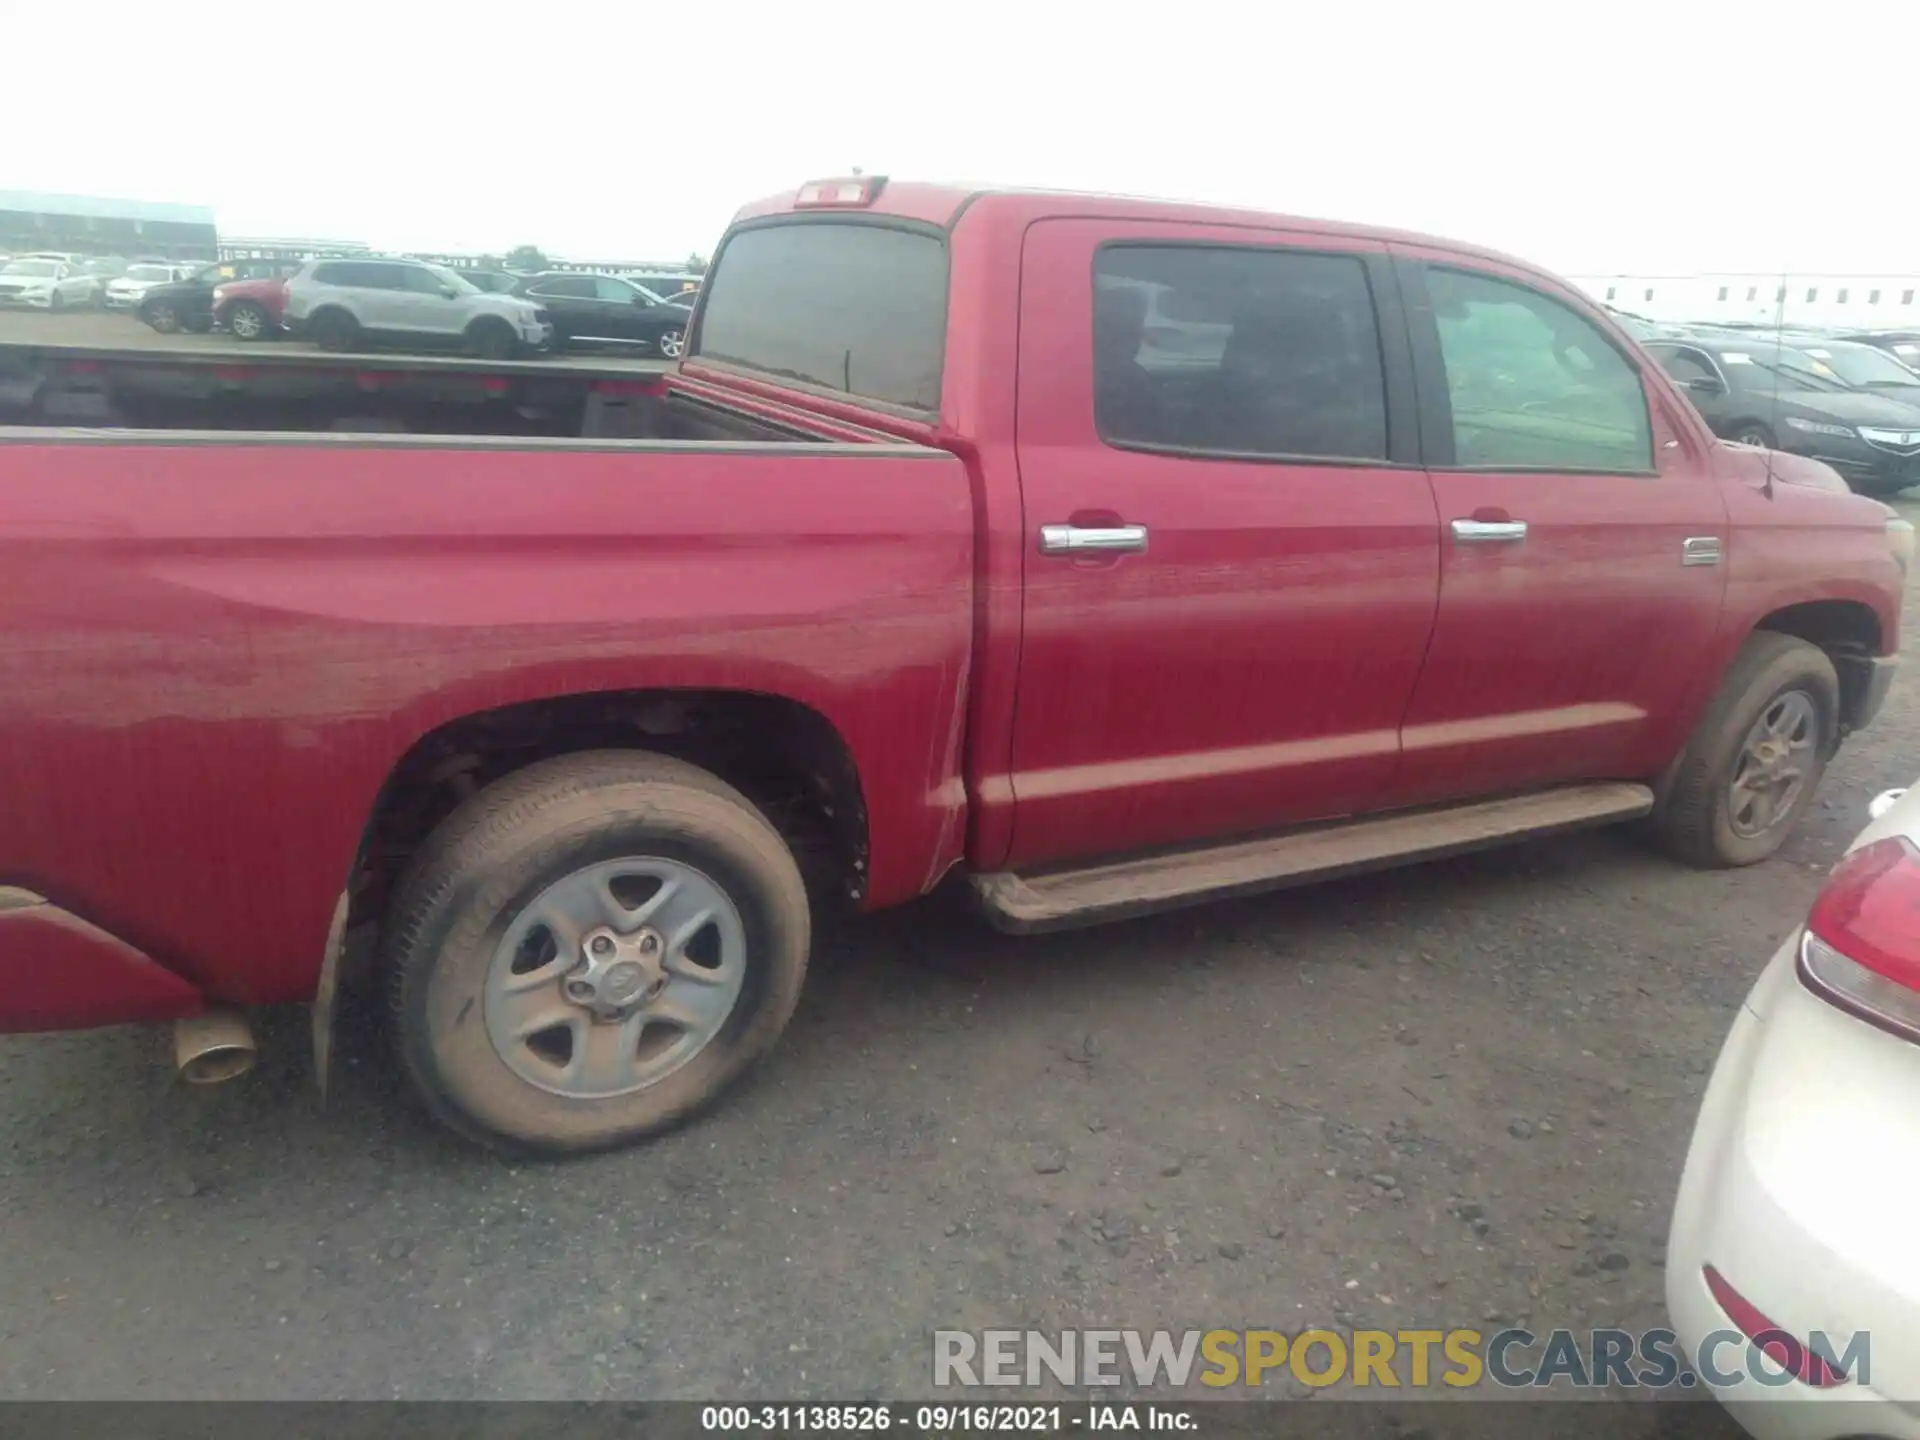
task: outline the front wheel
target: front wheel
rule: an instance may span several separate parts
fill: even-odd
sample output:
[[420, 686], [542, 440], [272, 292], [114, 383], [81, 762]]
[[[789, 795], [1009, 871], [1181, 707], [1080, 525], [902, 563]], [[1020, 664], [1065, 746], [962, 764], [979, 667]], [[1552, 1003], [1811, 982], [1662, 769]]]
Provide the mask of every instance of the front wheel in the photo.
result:
[[178, 332], [181, 327], [180, 316], [175, 306], [169, 302], [158, 302], [144, 310], [142, 317], [156, 333], [171, 335]]
[[1674, 768], [1667, 790], [1650, 822], [1656, 839], [1677, 858], [1702, 868], [1729, 868], [1763, 861], [1779, 849], [1811, 803], [1839, 734], [1839, 687], [1835, 668], [1825, 653], [1805, 640], [1772, 632], [1756, 632], [1744, 645]]
[[428, 838], [397, 893], [387, 932], [389, 993], [402, 1063], [430, 1112], [467, 1136], [502, 1149], [558, 1154], [604, 1149], [658, 1134], [718, 1099], [772, 1046], [794, 1011], [805, 973], [811, 933], [807, 894], [789, 848], [756, 808], [719, 778], [675, 758], [605, 750], [538, 762], [471, 797]]
[[682, 357], [684, 350], [684, 331], [675, 329], [662, 333], [657, 340], [657, 347], [662, 357], [676, 360]]
[[1777, 449], [1775, 436], [1767, 426], [1758, 422], [1744, 422], [1737, 427], [1731, 438], [1737, 443], [1768, 449]]

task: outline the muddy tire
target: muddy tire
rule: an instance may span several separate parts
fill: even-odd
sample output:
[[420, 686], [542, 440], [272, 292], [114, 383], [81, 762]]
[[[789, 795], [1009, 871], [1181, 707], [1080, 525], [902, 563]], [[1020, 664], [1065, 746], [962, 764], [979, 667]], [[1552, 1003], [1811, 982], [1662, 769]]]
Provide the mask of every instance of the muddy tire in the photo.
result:
[[436, 829], [408, 867], [388, 918], [385, 960], [395, 1039], [404, 1068], [429, 1111], [460, 1133], [497, 1149], [554, 1155], [602, 1150], [651, 1137], [692, 1117], [727, 1091], [770, 1049], [794, 1013], [811, 943], [806, 889], [787, 845], [751, 802], [713, 775], [674, 758], [606, 750], [539, 762], [475, 794]]
[[1675, 766], [1648, 828], [1661, 848], [1683, 862], [1703, 868], [1730, 868], [1758, 863], [1776, 852], [1811, 804], [1820, 779], [1838, 743], [1839, 685], [1832, 661], [1816, 646], [1792, 636], [1758, 631], [1744, 644]]

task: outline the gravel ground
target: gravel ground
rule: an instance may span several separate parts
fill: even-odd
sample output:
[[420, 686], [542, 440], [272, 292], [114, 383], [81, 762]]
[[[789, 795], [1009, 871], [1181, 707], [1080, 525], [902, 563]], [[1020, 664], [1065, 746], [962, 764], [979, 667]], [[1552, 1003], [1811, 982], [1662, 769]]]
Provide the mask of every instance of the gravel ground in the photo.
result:
[[[708, 1120], [643, 1150], [559, 1166], [502, 1164], [436, 1132], [405, 1100], [366, 1015], [351, 1016], [332, 1100], [314, 1098], [299, 1011], [272, 1018], [259, 1071], [230, 1086], [191, 1092], [170, 1079], [162, 1034], [130, 1031], [0, 1039], [0, 1397], [919, 1397], [930, 1393], [930, 1330], [992, 1326], [1301, 1327], [1305, 1322], [1534, 1328], [1663, 1325], [1661, 1254], [1671, 1197], [1704, 1078], [1742, 993], [1863, 820], [1870, 795], [1915, 778], [1920, 695], [1907, 679], [1876, 728], [1846, 747], [1807, 826], [1773, 862], [1741, 873], [1690, 873], [1603, 832], [1075, 935], [1012, 941], [980, 928], [947, 896], [830, 935], [788, 1039], [757, 1083]], [[1716, 1411], [1701, 1406], [1687, 1433], [1721, 1433]]]

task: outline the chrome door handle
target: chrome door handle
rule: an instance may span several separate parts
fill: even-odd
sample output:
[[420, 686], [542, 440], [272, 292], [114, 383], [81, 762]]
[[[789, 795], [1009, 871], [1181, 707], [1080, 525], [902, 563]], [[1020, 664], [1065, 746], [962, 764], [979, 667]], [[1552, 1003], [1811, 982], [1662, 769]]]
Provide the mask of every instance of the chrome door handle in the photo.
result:
[[1496, 522], [1467, 519], [1456, 519], [1451, 522], [1451, 533], [1457, 542], [1500, 542], [1524, 540], [1527, 534], [1527, 524], [1523, 521], [1504, 521]]
[[1047, 524], [1040, 528], [1040, 550], [1042, 554], [1055, 555], [1090, 553], [1141, 553], [1146, 551], [1148, 535], [1146, 527], [1138, 525], [1125, 525], [1106, 527], [1081, 527], [1068, 524]]

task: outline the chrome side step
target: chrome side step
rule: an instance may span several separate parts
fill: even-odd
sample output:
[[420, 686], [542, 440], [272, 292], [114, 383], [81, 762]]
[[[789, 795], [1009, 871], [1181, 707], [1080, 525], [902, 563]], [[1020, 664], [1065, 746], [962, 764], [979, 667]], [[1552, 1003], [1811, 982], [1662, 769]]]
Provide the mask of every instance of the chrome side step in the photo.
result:
[[1654, 809], [1654, 792], [1647, 785], [1607, 782], [1332, 824], [1267, 838], [1112, 862], [1084, 869], [1028, 876], [1005, 872], [976, 875], [971, 882], [991, 924], [1008, 933], [1030, 933], [1098, 924], [1239, 894], [1287, 887], [1490, 847], [1514, 838], [1551, 834], [1643, 817]]

